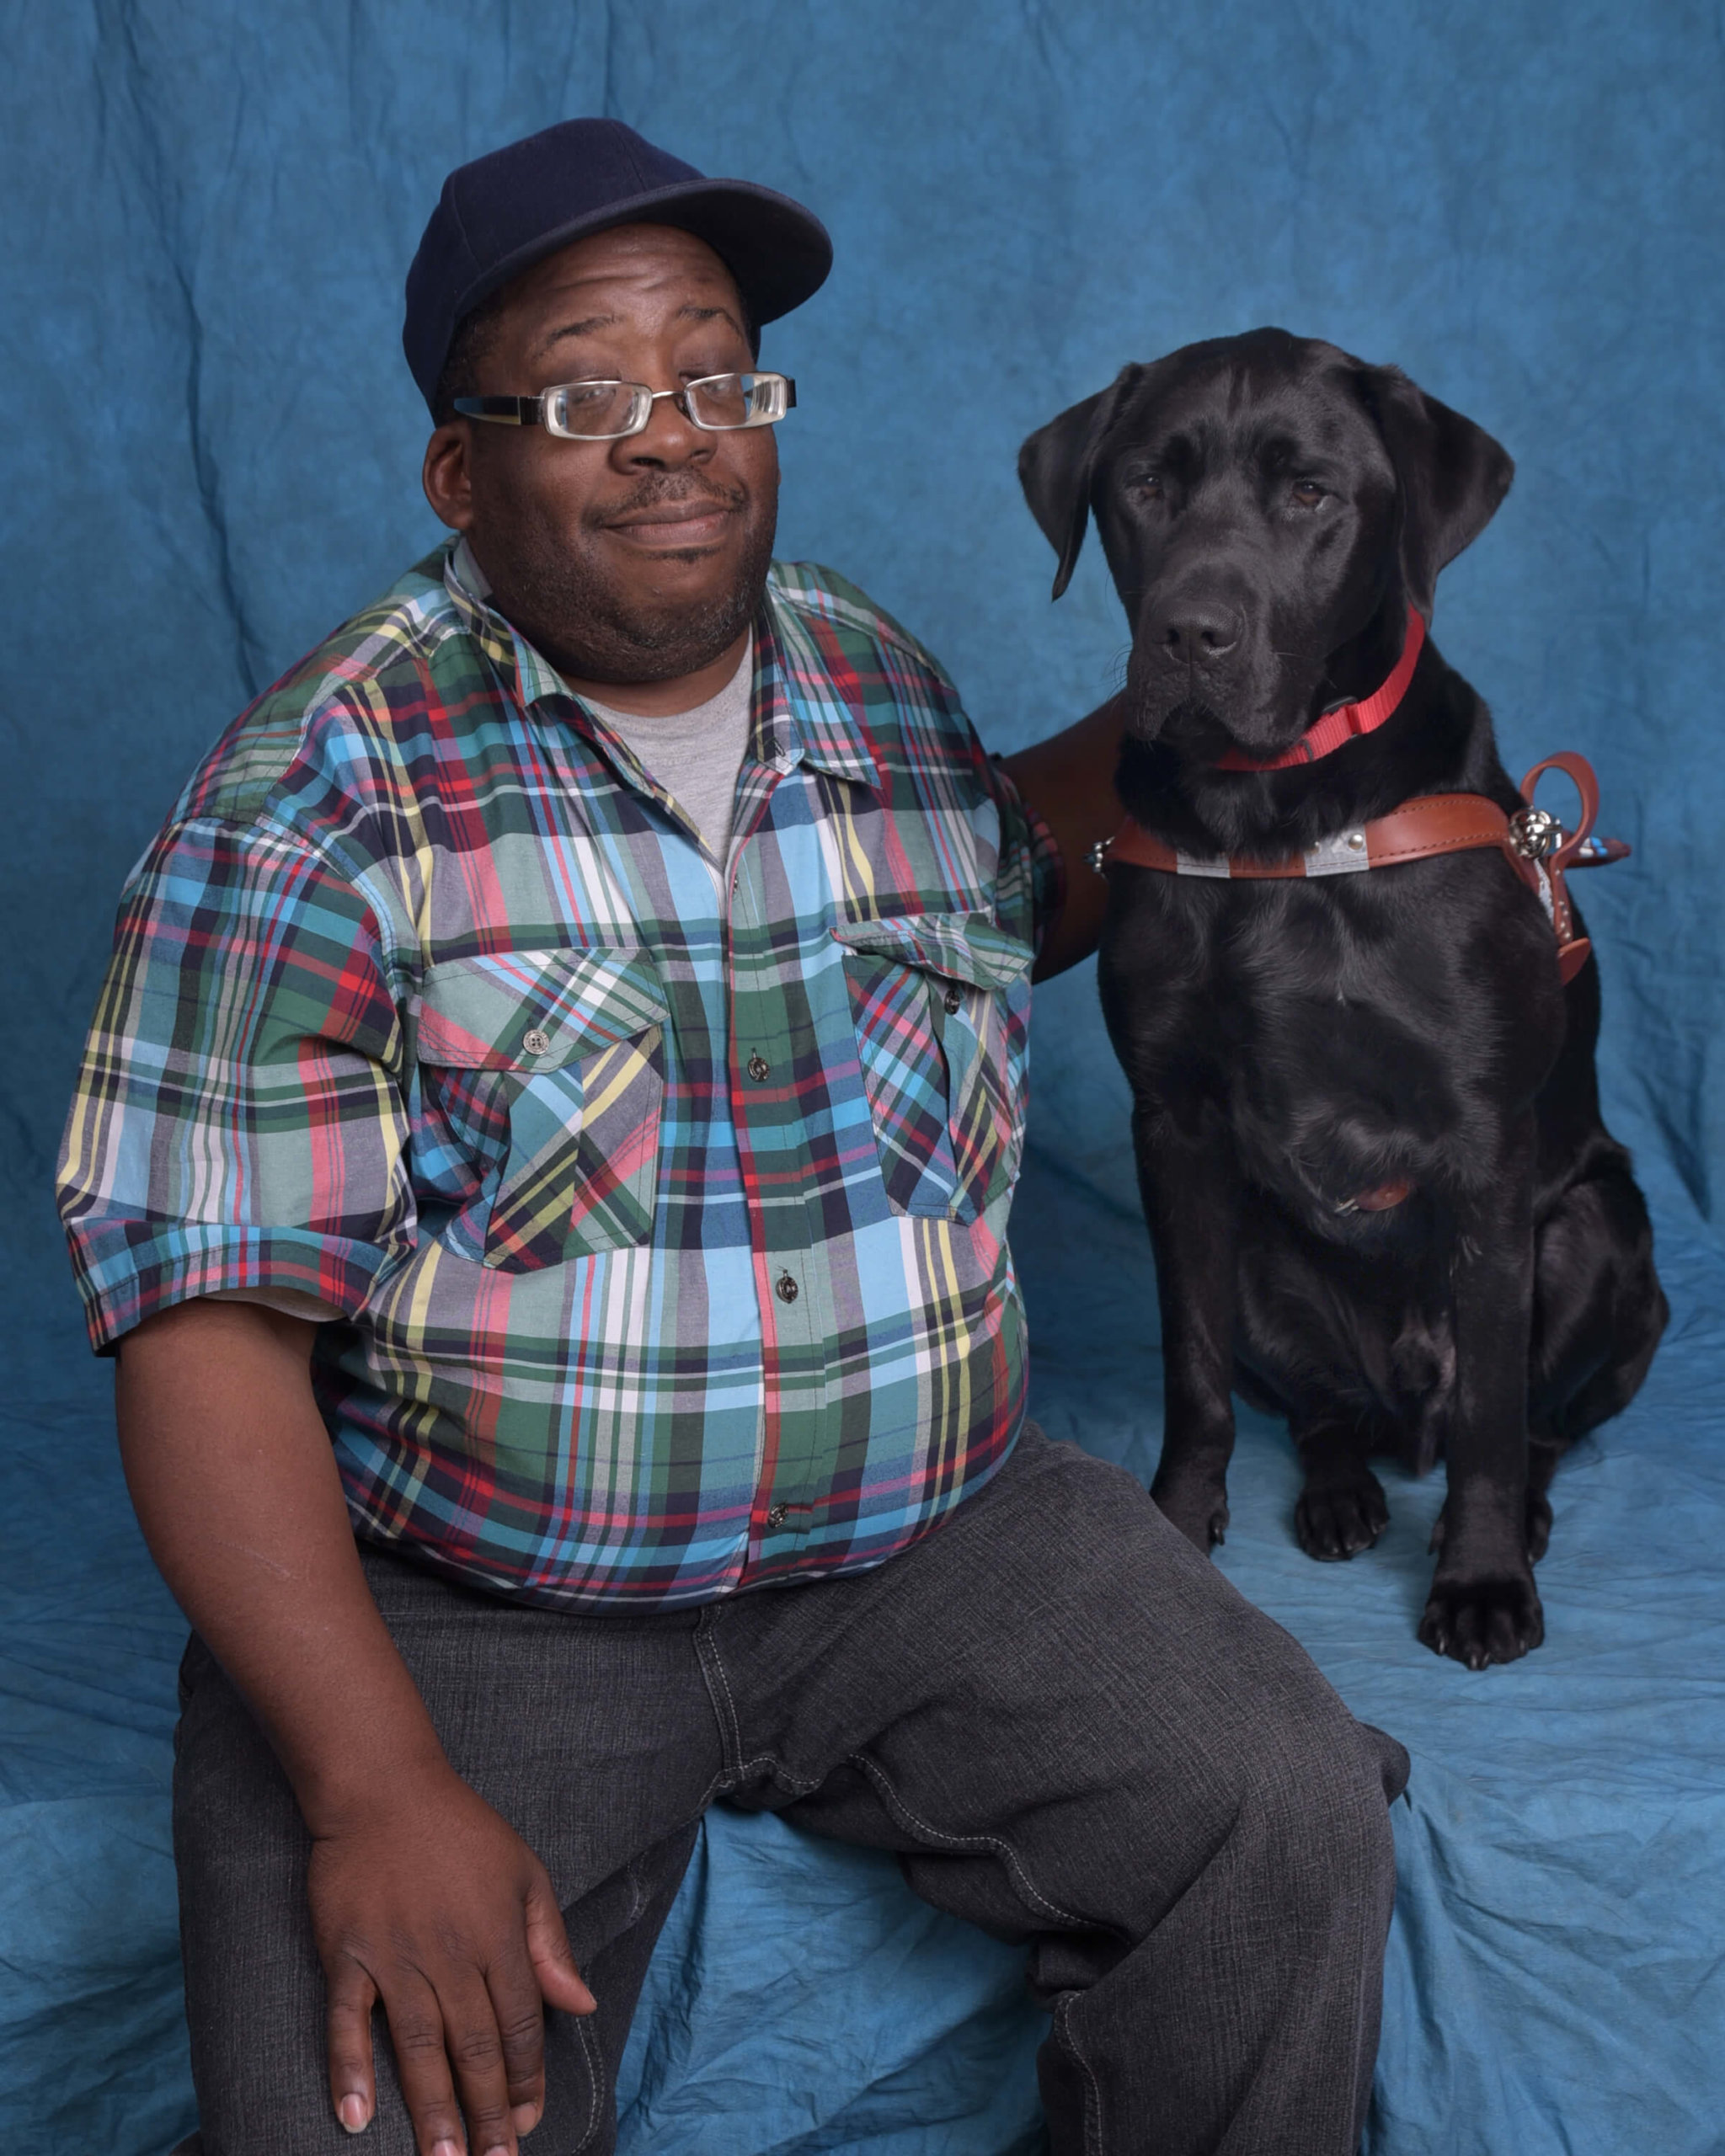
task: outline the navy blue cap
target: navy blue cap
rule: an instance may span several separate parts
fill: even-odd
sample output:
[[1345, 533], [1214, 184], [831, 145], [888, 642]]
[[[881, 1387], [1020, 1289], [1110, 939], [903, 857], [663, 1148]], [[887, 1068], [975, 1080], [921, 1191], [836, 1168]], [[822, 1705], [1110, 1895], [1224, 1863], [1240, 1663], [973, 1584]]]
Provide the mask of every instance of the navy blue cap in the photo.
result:
[[792, 199], [751, 182], [708, 179], [613, 119], [566, 120], [466, 164], [448, 176], [408, 275], [403, 343], [409, 367], [430, 407], [459, 322], [503, 286], [544, 257], [580, 237], [625, 223], [646, 222], [670, 225], [701, 237], [727, 264], [756, 325], [777, 318], [809, 298], [825, 280], [832, 263], [831, 241], [820, 221]]

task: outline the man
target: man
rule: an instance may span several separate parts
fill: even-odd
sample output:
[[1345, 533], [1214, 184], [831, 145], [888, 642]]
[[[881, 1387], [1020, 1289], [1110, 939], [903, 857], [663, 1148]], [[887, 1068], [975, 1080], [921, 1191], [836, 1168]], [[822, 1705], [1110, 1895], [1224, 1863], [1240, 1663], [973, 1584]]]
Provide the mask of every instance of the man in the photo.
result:
[[1132, 1479], [1023, 1425], [1024, 1328], [1003, 1231], [1023, 1136], [1028, 985], [1093, 944], [1096, 880], [1062, 873], [1110, 823], [1111, 714], [995, 767], [921, 648], [836, 577], [770, 563], [785, 381], [756, 369], [758, 328], [819, 286], [830, 248], [810, 214], [761, 188], [706, 179], [613, 122], [574, 121], [452, 174], [409, 276], [405, 348], [433, 417], [425, 490], [457, 538], [302, 663], [211, 750], [130, 884], [62, 1157], [62, 1204], [98, 1347], [117, 1349], [120, 1443], [149, 1544], [191, 1622], [174, 1797], [190, 2017], [205, 2156], [300, 2156], [362, 2134], [390, 2156], [608, 2148], [616, 2068], [649, 1955], [711, 1801], [777, 1810], [809, 1831], [895, 1849], [919, 1894], [1026, 1945], [1053, 2023], [1040, 2073], [1056, 2150], [1343, 2152], [1356, 2144], [1375, 2047], [1400, 1748], [1354, 1723], [1303, 1656], [1167, 1524]]

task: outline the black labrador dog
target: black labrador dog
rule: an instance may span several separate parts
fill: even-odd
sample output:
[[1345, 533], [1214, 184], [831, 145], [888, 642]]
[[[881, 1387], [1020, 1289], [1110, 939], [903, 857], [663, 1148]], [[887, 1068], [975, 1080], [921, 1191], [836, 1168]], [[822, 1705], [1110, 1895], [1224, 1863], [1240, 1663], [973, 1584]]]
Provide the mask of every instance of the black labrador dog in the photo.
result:
[[[1251, 867], [1336, 846], [1416, 797], [1461, 793], [1519, 811], [1484, 702], [1423, 638], [1439, 571], [1480, 533], [1507, 493], [1514, 467], [1495, 440], [1391, 368], [1365, 365], [1331, 345], [1271, 329], [1194, 344], [1120, 376], [1033, 435], [1019, 458], [1028, 503], [1060, 558], [1055, 596], [1065, 588], [1092, 512], [1132, 632], [1118, 791], [1130, 817], [1168, 857], [1212, 865], [1200, 874], [1114, 862], [1099, 969], [1104, 1016], [1134, 1094], [1133, 1138], [1158, 1277], [1166, 1372], [1166, 1433], [1152, 1494], [1200, 1550], [1223, 1537], [1234, 1390], [1289, 1419], [1305, 1468], [1295, 1531], [1313, 1557], [1347, 1558], [1375, 1541], [1389, 1518], [1371, 1454], [1448, 1463], [1435, 1575], [1418, 1637], [1475, 1668], [1520, 1657], [1544, 1636], [1532, 1566], [1547, 1544], [1551, 1475], [1567, 1445], [1625, 1406], [1645, 1375], [1666, 1319], [1644, 1199], [1600, 1117], [1594, 1063], [1600, 992], [1592, 958], [1562, 986], [1551, 920], [1501, 851], [1458, 851], [1359, 873], [1252, 880]], [[1326, 751], [1313, 722], [1406, 675], [1390, 717]]]

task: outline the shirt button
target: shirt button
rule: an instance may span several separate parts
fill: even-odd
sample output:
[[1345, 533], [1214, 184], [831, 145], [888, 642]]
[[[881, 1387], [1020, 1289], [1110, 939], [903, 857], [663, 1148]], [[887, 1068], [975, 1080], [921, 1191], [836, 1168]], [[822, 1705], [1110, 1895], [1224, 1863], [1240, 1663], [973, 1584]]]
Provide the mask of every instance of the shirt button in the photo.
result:
[[770, 1066], [766, 1059], [757, 1052], [750, 1055], [747, 1066], [749, 1075], [756, 1083], [764, 1081], [769, 1075]]
[[955, 1014], [959, 1011], [961, 1003], [960, 991], [956, 985], [948, 985], [944, 994], [943, 1001], [944, 1009], [948, 1015]]
[[769, 1529], [777, 1529], [783, 1525], [788, 1515], [788, 1507], [782, 1502], [772, 1507], [766, 1515], [766, 1524]]
[[780, 1299], [788, 1305], [794, 1302], [798, 1298], [799, 1291], [796, 1280], [788, 1273], [782, 1273], [776, 1283], [776, 1291]]
[[543, 1030], [534, 1028], [527, 1031], [523, 1037], [523, 1048], [528, 1054], [537, 1056], [542, 1055], [548, 1052], [552, 1044], [550, 1036]]

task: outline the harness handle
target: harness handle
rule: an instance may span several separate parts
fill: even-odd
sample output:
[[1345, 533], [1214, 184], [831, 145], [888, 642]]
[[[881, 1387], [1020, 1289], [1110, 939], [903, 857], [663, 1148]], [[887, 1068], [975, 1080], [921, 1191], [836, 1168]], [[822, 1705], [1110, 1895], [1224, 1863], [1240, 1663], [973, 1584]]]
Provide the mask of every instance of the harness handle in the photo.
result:
[[[1578, 931], [1566, 884], [1566, 869], [1596, 858], [1622, 857], [1628, 847], [1594, 855], [1588, 845], [1599, 808], [1598, 782], [1590, 762], [1577, 752], [1557, 752], [1533, 766], [1523, 778], [1519, 790], [1527, 806], [1510, 820], [1514, 849], [1540, 864], [1548, 878], [1552, 921], [1557, 941], [1560, 979], [1567, 985], [1580, 970], [1590, 953], [1590, 940]], [[1551, 769], [1561, 770], [1576, 787], [1583, 807], [1580, 822], [1575, 831], [1562, 833], [1561, 843], [1548, 851], [1551, 836], [1562, 829], [1549, 814], [1533, 807], [1534, 791], [1541, 776]]]
[[1531, 808], [1538, 781], [1548, 770], [1559, 769], [1573, 782], [1581, 799], [1582, 816], [1577, 830], [1565, 835], [1563, 842], [1550, 857], [1548, 867], [1555, 873], [1569, 867], [1589, 839], [1599, 808], [1597, 777], [1589, 760], [1576, 752], [1557, 752], [1533, 766], [1522, 779], [1519, 791]]

